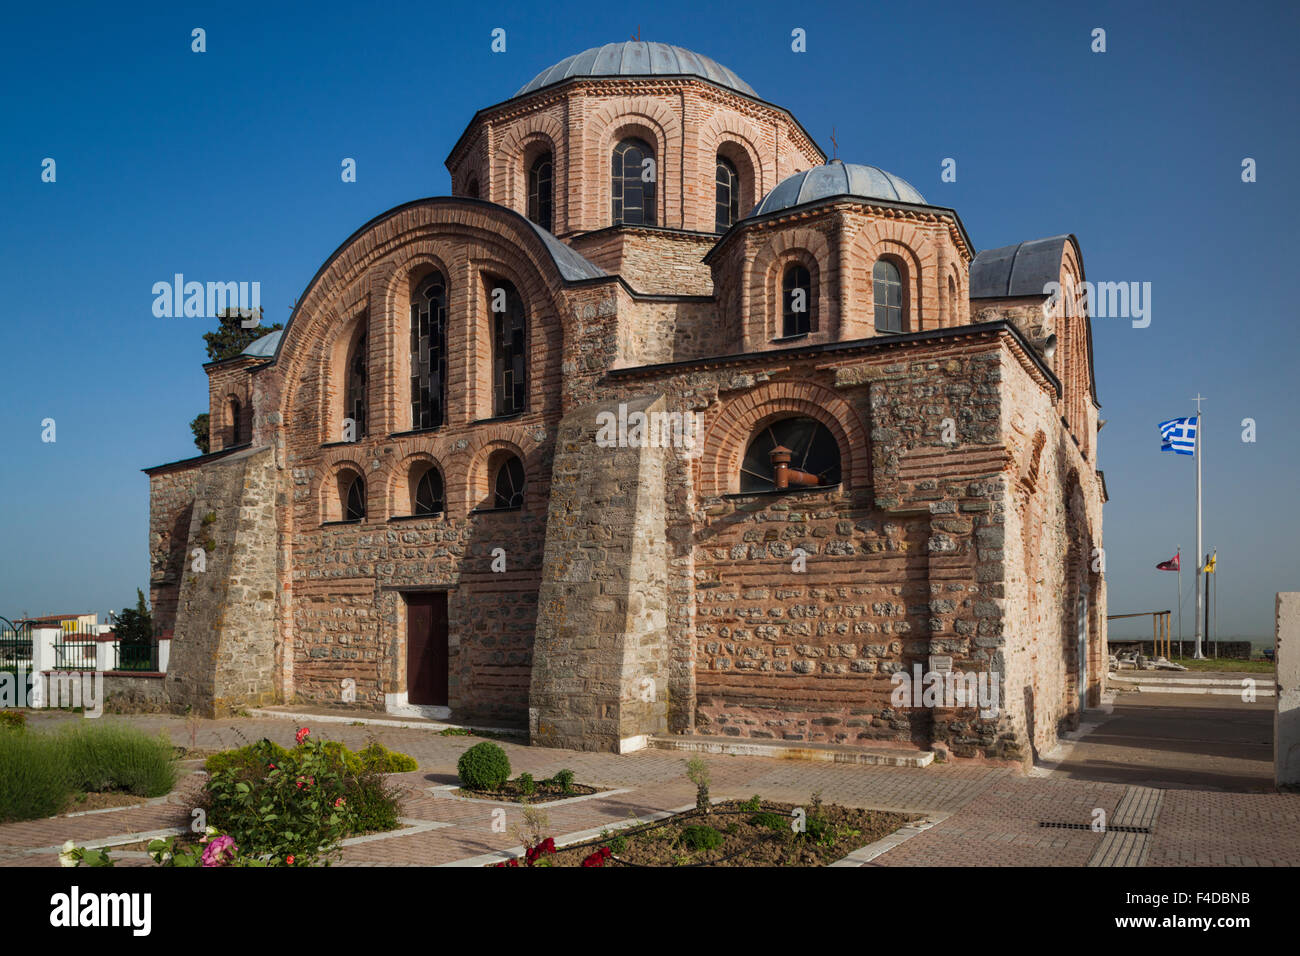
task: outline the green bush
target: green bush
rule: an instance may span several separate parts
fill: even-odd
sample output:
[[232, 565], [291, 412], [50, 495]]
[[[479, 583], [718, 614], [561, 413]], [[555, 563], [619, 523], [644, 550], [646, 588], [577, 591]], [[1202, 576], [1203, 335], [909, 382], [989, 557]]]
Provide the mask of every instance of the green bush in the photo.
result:
[[553, 776], [550, 782], [555, 785], [560, 787], [564, 793], [569, 793], [572, 788], [575, 776], [574, 771], [567, 769], [562, 769]]
[[399, 827], [398, 790], [387, 785], [380, 771], [368, 770], [349, 781], [347, 787], [346, 806], [350, 820], [348, 829], [350, 834], [393, 830]]
[[722, 833], [710, 826], [693, 825], [685, 827], [682, 831], [679, 839], [681, 844], [691, 850], [702, 851], [717, 849], [723, 844], [724, 838]]
[[380, 773], [400, 773], [418, 770], [418, 763], [416, 759], [406, 754], [390, 750], [377, 740], [372, 740], [358, 755], [365, 770], [373, 770]]
[[775, 831], [790, 830], [790, 822], [787, 818], [775, 813], [765, 812], [757, 814], [749, 818], [749, 823], [756, 826], [761, 826]]
[[80, 722], [58, 733], [56, 746], [61, 746], [66, 754], [69, 784], [79, 791], [125, 791], [138, 796], [157, 797], [169, 793], [177, 782], [173, 748], [166, 736], [151, 737], [133, 728], [102, 724], [98, 722]]
[[51, 737], [34, 733], [0, 733], [0, 822], [37, 819], [51, 816], [62, 811], [71, 793], [66, 754], [54, 744]]
[[536, 784], [531, 774], [527, 773], [523, 773], [518, 777], [517, 782], [521, 794], [525, 796], [532, 796], [536, 791]]
[[761, 798], [758, 794], [754, 794], [750, 799], [739, 804], [739, 809], [746, 811], [753, 812], [761, 811]]
[[19, 731], [25, 730], [26, 725], [26, 712], [19, 710], [12, 710], [6, 709], [0, 711], [0, 730], [9, 729]]
[[207, 758], [204, 767], [211, 776], [221, 772], [235, 770], [241, 778], [260, 777], [266, 772], [270, 763], [281, 763], [289, 757], [289, 751], [266, 738], [257, 743], [236, 749], [219, 752]]
[[458, 761], [457, 767], [461, 785], [467, 789], [492, 791], [499, 790], [509, 778], [511, 770], [508, 757], [503, 749], [495, 743], [485, 741], [471, 747], [462, 754]]

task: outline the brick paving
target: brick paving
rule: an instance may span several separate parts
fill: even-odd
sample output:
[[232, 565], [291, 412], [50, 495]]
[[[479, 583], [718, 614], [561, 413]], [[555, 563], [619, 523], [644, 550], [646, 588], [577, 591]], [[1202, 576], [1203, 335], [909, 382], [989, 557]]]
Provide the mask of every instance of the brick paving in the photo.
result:
[[[948, 817], [866, 864], [872, 866], [1084, 866], [1104, 855], [1103, 835], [1089, 829], [1041, 828], [1040, 822], [1090, 825], [1099, 807], [1112, 822], [1127, 794], [1130, 807], [1142, 795], [1122, 783], [1079, 779], [1066, 773], [1032, 778], [1004, 766], [947, 763], [922, 769], [819, 763], [766, 757], [708, 756], [714, 800], [760, 795], [766, 799], [802, 803], [818, 790], [825, 802]], [[317, 723], [312, 734], [361, 748], [370, 736], [419, 760], [420, 770], [390, 778], [403, 791], [403, 817], [450, 825], [346, 846], [341, 853], [343, 865], [437, 865], [516, 847], [523, 808], [457, 798], [438, 787], [455, 783], [457, 757], [482, 737], [441, 736], [427, 730]], [[1143, 853], [1148, 866], [1300, 865], [1300, 794], [1216, 792], [1182, 789], [1162, 791], [1159, 804], [1143, 797], [1141, 806], [1156, 807]], [[535, 748], [502, 739], [514, 772], [543, 777], [569, 767], [580, 781], [618, 792], [544, 808], [555, 836], [612, 825], [691, 804], [695, 787], [684, 778], [684, 755], [656, 750], [623, 755]], [[79, 843], [188, 824], [192, 793], [203, 776], [189, 773], [165, 802], [113, 811], [0, 825], [0, 866], [56, 865], [56, 846], [71, 838]], [[216, 749], [265, 737], [292, 746], [296, 722], [271, 718], [245, 718], [189, 723], [175, 716], [101, 717], [167, 735], [177, 744]], [[35, 733], [71, 717], [41, 713], [30, 720]], [[145, 859], [125, 858], [123, 865], [143, 865]], [[1108, 854], [1125, 860], [1134, 854]]]

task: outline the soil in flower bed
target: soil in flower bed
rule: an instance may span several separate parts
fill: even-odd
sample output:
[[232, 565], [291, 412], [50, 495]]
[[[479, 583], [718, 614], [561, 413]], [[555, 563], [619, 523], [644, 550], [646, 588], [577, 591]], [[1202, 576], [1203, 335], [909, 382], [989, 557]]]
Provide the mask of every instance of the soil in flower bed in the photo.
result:
[[[812, 831], [821, 830], [820, 840], [809, 831], [798, 835], [791, 827], [795, 804], [762, 802], [760, 810], [742, 809], [742, 801], [728, 801], [714, 804], [709, 814], [693, 810], [656, 822], [609, 833], [601, 839], [566, 848], [544, 858], [546, 866], [579, 866], [603, 846], [610, 846], [612, 854], [604, 866], [825, 866], [890, 834], [917, 817], [902, 814], [829, 805], [819, 807], [825, 825], [809, 827]], [[689, 827], [708, 827], [722, 834], [722, 844], [712, 849], [691, 848]], [[816, 815], [810, 804], [800, 805], [810, 819]]]
[[499, 790], [494, 791], [478, 790], [470, 790], [462, 787], [454, 791], [457, 795], [472, 798], [534, 804], [598, 793], [608, 789], [574, 783], [566, 790], [558, 785], [543, 781], [537, 781], [534, 786], [534, 792], [530, 795], [525, 795], [519, 787], [517, 780], [510, 780]]
[[68, 801], [64, 808], [63, 813], [68, 814], [96, 810], [141, 805], [145, 803], [147, 798], [121, 791], [100, 791], [74, 794]]

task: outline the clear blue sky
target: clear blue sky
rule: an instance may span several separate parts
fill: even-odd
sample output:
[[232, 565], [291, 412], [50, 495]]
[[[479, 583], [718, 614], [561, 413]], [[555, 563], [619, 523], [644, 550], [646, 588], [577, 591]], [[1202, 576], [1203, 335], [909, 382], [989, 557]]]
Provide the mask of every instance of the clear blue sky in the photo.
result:
[[[1089, 279], [1152, 283], [1152, 325], [1142, 330], [1115, 318], [1094, 323], [1096, 370], [1106, 426], [1099, 445], [1111, 497], [1104, 516], [1111, 612], [1170, 606], [1173, 577], [1153, 569], [1179, 545], [1193, 565], [1193, 460], [1158, 452], [1157, 421], [1191, 412], [1190, 396], [1206, 394], [1205, 543], [1219, 549], [1223, 634], [1271, 635], [1274, 591], [1300, 589], [1297, 552], [1296, 309], [1297, 5], [1290, 3], [1058, 4], [706, 4], [659, 1], [637, 13], [613, 4], [293, 4], [8, 6], [0, 33], [4, 147], [0, 152], [0, 223], [5, 301], [0, 336], [0, 538], [0, 614], [120, 609], [147, 583], [147, 479], [139, 468], [194, 455], [188, 422], [207, 405], [202, 319], [153, 317], [151, 286], [179, 272], [200, 280], [259, 279], [268, 321], [281, 321], [323, 260], [360, 224], [403, 201], [450, 192], [443, 159], [476, 109], [498, 102], [562, 56], [634, 33], [704, 52], [740, 73], [764, 98], [790, 109], [829, 152], [832, 126], [844, 160], [877, 164], [909, 180], [933, 202], [957, 208], [978, 249], [1067, 232], [1079, 236]], [[357, 159], [358, 183], [340, 182], [341, 158]], [[207, 53], [191, 53], [191, 28], [207, 29]], [[507, 53], [490, 52], [492, 28], [507, 29]], [[1258, 183], [1241, 182], [1242, 158], [1258, 161]], [[41, 419], [57, 420], [57, 443], [41, 443]], [[1092, 28], [1106, 29], [1107, 53], [1090, 52]], [[943, 158], [957, 159], [957, 182], [939, 181]], [[790, 52], [793, 28], [807, 30], [807, 53]], [[43, 158], [57, 160], [57, 183], [40, 182]], [[1257, 421], [1257, 443], [1239, 440], [1244, 417]]]

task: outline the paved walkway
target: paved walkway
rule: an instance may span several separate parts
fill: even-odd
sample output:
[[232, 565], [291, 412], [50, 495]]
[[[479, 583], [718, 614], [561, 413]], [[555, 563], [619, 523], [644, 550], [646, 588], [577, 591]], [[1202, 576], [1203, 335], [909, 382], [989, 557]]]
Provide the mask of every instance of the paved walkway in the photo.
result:
[[[922, 768], [870, 767], [756, 757], [706, 757], [712, 775], [711, 794], [715, 800], [761, 795], [766, 799], [804, 804], [816, 790], [826, 802], [916, 813], [935, 824], [869, 861], [870, 866], [945, 865], [1300, 865], [1300, 794], [1217, 792], [1191, 789], [1164, 792], [1160, 801], [1143, 798], [1142, 789], [1122, 781], [1082, 779], [1068, 769], [1031, 777], [1005, 767], [965, 763]], [[343, 865], [443, 865], [519, 845], [512, 829], [521, 822], [522, 807], [456, 798], [445, 787], [455, 783], [458, 755], [482, 738], [440, 735], [429, 730], [315, 722], [312, 735], [361, 748], [370, 736], [419, 760], [420, 770], [390, 778], [402, 789], [405, 830], [348, 843], [342, 853]], [[619, 755], [533, 748], [502, 740], [515, 774], [526, 771], [539, 778], [569, 767], [582, 782], [609, 788], [603, 795], [547, 805], [550, 833], [560, 836], [685, 807], [693, 802], [694, 786], [684, 777], [684, 755], [659, 750]], [[57, 849], [65, 840], [127, 842], [126, 836], [185, 826], [202, 775], [189, 773], [173, 794], [148, 806], [0, 825], [0, 866], [57, 865]], [[290, 746], [298, 723], [285, 719], [251, 718], [193, 722], [170, 716], [106, 717], [151, 732], [166, 732], [176, 744], [214, 749], [237, 746], [265, 737]], [[1089, 829], [1099, 811], [1112, 823], [1124, 818], [1121, 803], [1142, 819], [1124, 839]], [[41, 713], [30, 718], [37, 733], [69, 717]], [[148, 861], [118, 854], [123, 864], [140, 865]]]

